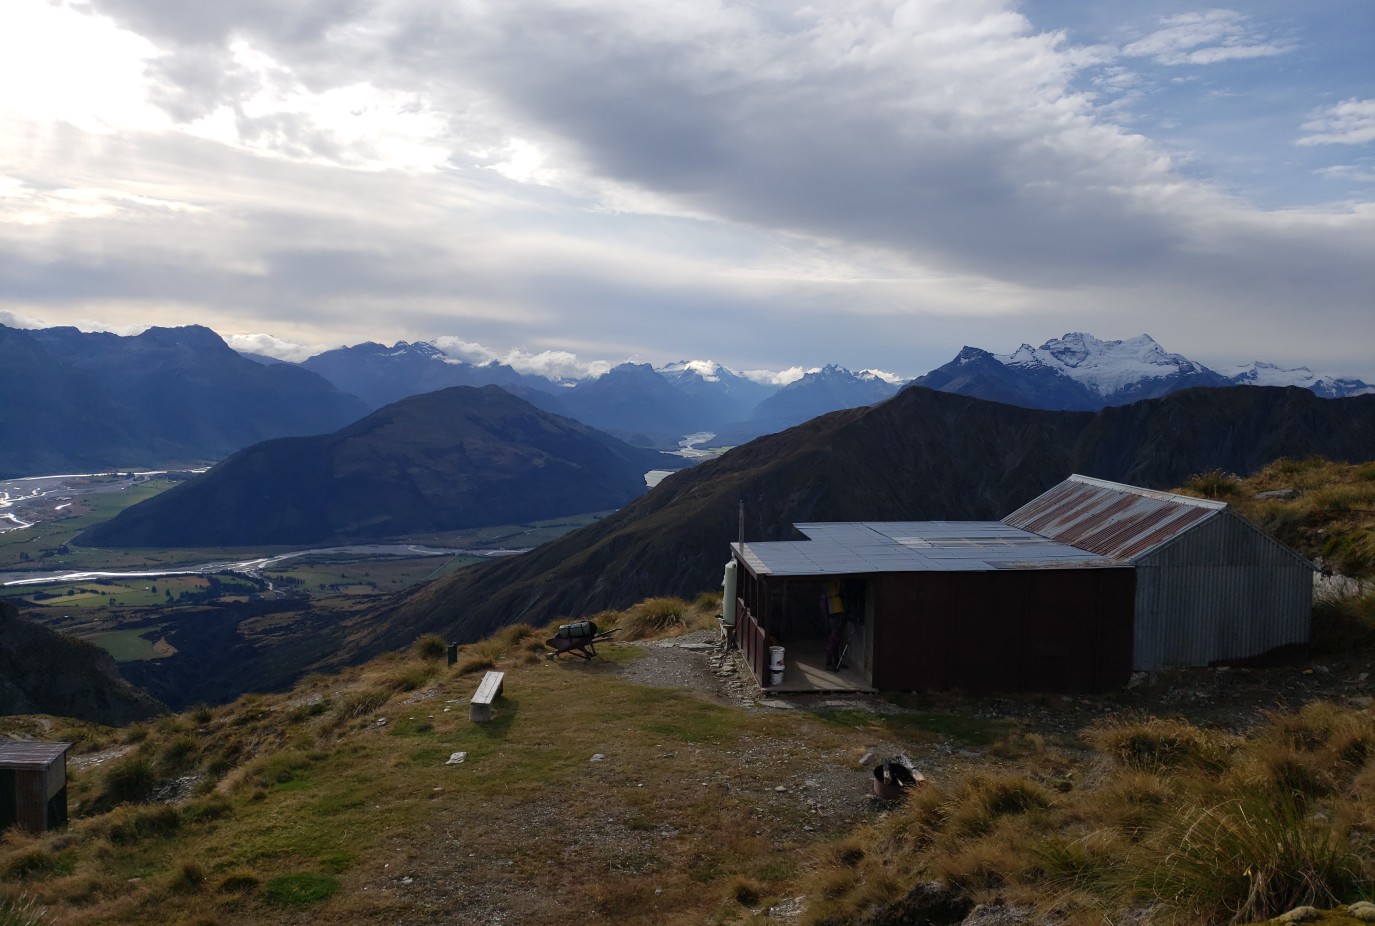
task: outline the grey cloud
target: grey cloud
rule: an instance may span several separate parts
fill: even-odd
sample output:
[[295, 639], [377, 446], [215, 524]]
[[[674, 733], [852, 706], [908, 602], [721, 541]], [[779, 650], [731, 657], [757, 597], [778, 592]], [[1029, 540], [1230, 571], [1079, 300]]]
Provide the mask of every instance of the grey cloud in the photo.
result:
[[179, 122], [193, 122], [216, 111], [222, 105], [236, 105], [249, 98], [261, 87], [258, 80], [234, 61], [228, 50], [221, 46], [198, 46], [161, 56], [149, 63], [147, 71], [151, 84], [150, 100]]
[[318, 41], [334, 26], [352, 19], [369, 4], [364, 0], [233, 0], [229, 2], [186, 2], [182, 0], [92, 0], [92, 6], [122, 24], [151, 38], [167, 40], [190, 46], [226, 43], [234, 34], [247, 32], [292, 44]]
[[[1353, 318], [1372, 290], [1368, 215], [1334, 215], [1308, 226], [1254, 210], [1182, 177], [1149, 140], [1128, 134], [1067, 90], [1076, 66], [1057, 40], [1021, 27], [1007, 5], [817, 5], [809, 12], [778, 6], [502, 2], [498, 4], [251, 2], [196, 5], [166, 0], [97, 0], [99, 6], [168, 48], [155, 73], [169, 88], [163, 104], [184, 118], [242, 99], [254, 89], [228, 66], [224, 48], [237, 35], [272, 53], [296, 80], [318, 91], [363, 82], [419, 95], [451, 116], [456, 165], [494, 163], [493, 150], [517, 137], [543, 150], [567, 186], [486, 207], [511, 191], [492, 171], [460, 170], [413, 178], [306, 169], [205, 145], [170, 154], [179, 164], [224, 162], [224, 178], [192, 180], [241, 192], [171, 225], [127, 212], [59, 240], [67, 265], [35, 259], [0, 272], [30, 297], [169, 299], [318, 320], [368, 312], [391, 330], [452, 334], [496, 345], [574, 348], [579, 337], [605, 346], [581, 355], [627, 355], [672, 341], [677, 355], [708, 355], [733, 366], [829, 362], [923, 372], [901, 355], [925, 337], [972, 341], [982, 329], [999, 336], [1020, 311], [1066, 321], [1016, 336], [1031, 341], [1101, 321], [1104, 337], [1183, 334], [1227, 339], [1196, 330], [1203, 315], [1281, 319], [1292, 333], [1296, 304], [1315, 299], [1363, 336], [1375, 336], [1369, 319]], [[602, 184], [652, 194], [699, 218], [681, 224], [665, 239], [731, 234], [764, 251], [775, 234], [833, 243], [839, 258], [874, 248], [885, 273], [984, 276], [1015, 292], [1005, 313], [963, 318], [915, 284], [895, 289], [797, 282], [767, 290], [727, 278], [654, 282], [636, 268], [612, 268], [645, 227], [628, 215], [615, 230], [588, 231], [592, 197]], [[339, 142], [296, 115], [239, 115], [243, 138], [292, 157], [340, 157]], [[710, 348], [717, 335], [667, 330], [672, 312], [714, 328], [766, 332], [773, 338], [746, 338], [733, 358]], [[900, 14], [972, 8], [986, 12], [980, 37], [956, 20], [902, 33]], [[116, 239], [143, 248], [124, 271], [101, 265]], [[1240, 47], [1192, 34], [1178, 36], [1174, 48]], [[841, 317], [855, 355], [837, 357], [835, 331]], [[587, 260], [560, 249], [582, 238]], [[872, 309], [886, 302], [903, 303], [885, 315]]]

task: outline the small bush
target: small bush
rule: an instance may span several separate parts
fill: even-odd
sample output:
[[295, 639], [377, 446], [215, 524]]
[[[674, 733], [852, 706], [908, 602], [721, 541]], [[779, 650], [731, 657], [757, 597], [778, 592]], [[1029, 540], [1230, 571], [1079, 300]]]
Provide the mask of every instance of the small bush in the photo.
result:
[[389, 683], [394, 690], [406, 692], [416, 690], [426, 685], [431, 680], [431, 669], [424, 667], [404, 669], [392, 676]]
[[195, 861], [186, 861], [177, 866], [173, 874], [170, 885], [172, 891], [180, 893], [193, 893], [200, 891], [206, 880], [206, 874], [203, 868]]
[[158, 761], [158, 769], [164, 777], [174, 777], [185, 771], [193, 765], [199, 747], [196, 741], [187, 735], [179, 735], [167, 742], [159, 752]]
[[110, 767], [105, 773], [102, 780], [103, 788], [100, 802], [101, 806], [109, 807], [124, 803], [135, 803], [147, 800], [155, 789], [158, 779], [151, 761], [143, 755], [133, 755]]
[[691, 608], [698, 612], [713, 615], [721, 615], [723, 600], [722, 592], [717, 591], [705, 591], [698, 594], [691, 603]]
[[1183, 721], [1153, 718], [1142, 722], [1125, 721], [1111, 722], [1087, 731], [1085, 735], [1093, 745], [1127, 767], [1145, 771], [1158, 771], [1185, 768], [1219, 771], [1227, 766], [1229, 761], [1225, 739], [1219, 735], [1206, 732]]
[[333, 714], [336, 722], [346, 722], [374, 712], [385, 704], [392, 696], [392, 689], [383, 687], [373, 687], [350, 691], [339, 700]]
[[135, 809], [131, 808], [109, 821], [107, 833], [110, 842], [117, 845], [133, 845], [148, 839], [171, 836], [179, 830], [182, 820], [176, 808], [168, 806]]
[[978, 835], [990, 832], [999, 818], [1047, 808], [1050, 804], [1049, 792], [1039, 784], [1013, 775], [985, 776], [977, 775], [970, 778], [960, 789], [946, 811], [951, 826], [956, 832], [966, 835]]
[[472, 655], [460, 660], [456, 665], [455, 670], [459, 675], [466, 675], [494, 668], [495, 664], [494, 660], [486, 656], [480, 655]]
[[411, 646], [416, 656], [427, 660], [436, 660], [444, 657], [448, 649], [448, 643], [440, 635], [431, 633], [418, 637]]
[[1235, 495], [1241, 486], [1238, 478], [1219, 469], [1215, 469], [1191, 476], [1186, 483], [1186, 488], [1195, 493], [1209, 499], [1215, 499]]
[[765, 893], [765, 887], [756, 880], [742, 876], [736, 876], [727, 884], [727, 895], [736, 903], [742, 906], [751, 907], [759, 904]]
[[322, 901], [333, 895], [339, 888], [339, 882], [333, 878], [317, 873], [305, 872], [275, 877], [262, 888], [264, 896], [274, 902], [286, 905], [302, 906]]
[[621, 639], [636, 640], [682, 632], [688, 628], [691, 606], [680, 598], [664, 596], [646, 599], [628, 609], [618, 624]]
[[56, 854], [44, 848], [34, 846], [15, 853], [6, 862], [3, 869], [7, 878], [17, 881], [46, 877], [59, 869], [59, 860]]
[[181, 813], [184, 821], [191, 824], [211, 822], [229, 816], [233, 811], [233, 805], [224, 795], [212, 793], [198, 800], [189, 802], [182, 806]]
[[524, 623], [519, 623], [503, 628], [497, 636], [506, 648], [514, 648], [533, 638], [539, 639], [540, 631], [531, 625]]
[[200, 704], [193, 707], [190, 712], [191, 719], [195, 722], [202, 725], [209, 723], [213, 718], [213, 713], [210, 707], [204, 704]]

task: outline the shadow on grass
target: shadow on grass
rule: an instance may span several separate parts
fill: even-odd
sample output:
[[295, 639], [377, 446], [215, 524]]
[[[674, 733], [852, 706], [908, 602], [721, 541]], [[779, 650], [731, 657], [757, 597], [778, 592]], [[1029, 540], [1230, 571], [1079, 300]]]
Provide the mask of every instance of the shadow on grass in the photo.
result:
[[989, 746], [1012, 731], [1014, 725], [1006, 721], [939, 712], [904, 710], [891, 713], [878, 713], [861, 708], [831, 707], [819, 707], [808, 711], [819, 719], [834, 726], [875, 731], [891, 738], [920, 741], [947, 738], [972, 746]]

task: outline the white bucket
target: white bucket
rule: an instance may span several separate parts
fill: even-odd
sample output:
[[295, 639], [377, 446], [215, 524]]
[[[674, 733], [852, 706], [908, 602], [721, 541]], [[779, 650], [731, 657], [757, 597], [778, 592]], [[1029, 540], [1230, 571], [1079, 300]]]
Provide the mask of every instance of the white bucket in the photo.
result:
[[772, 687], [782, 685], [784, 673], [780, 671], [775, 671], [770, 673], [770, 686]]
[[771, 646], [769, 649], [769, 665], [770, 671], [780, 673], [784, 671], [784, 662], [785, 648], [781, 646]]

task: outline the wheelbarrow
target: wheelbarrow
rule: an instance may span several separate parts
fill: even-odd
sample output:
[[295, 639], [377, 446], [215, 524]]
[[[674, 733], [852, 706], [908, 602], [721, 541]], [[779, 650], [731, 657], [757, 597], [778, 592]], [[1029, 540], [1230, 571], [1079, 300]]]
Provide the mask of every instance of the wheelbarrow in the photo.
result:
[[547, 658], [552, 660], [564, 654], [571, 654], [589, 661], [596, 655], [595, 644], [610, 639], [616, 629], [600, 631], [597, 625], [590, 620], [560, 625], [555, 635], [545, 641], [545, 645], [554, 651], [547, 654]]

